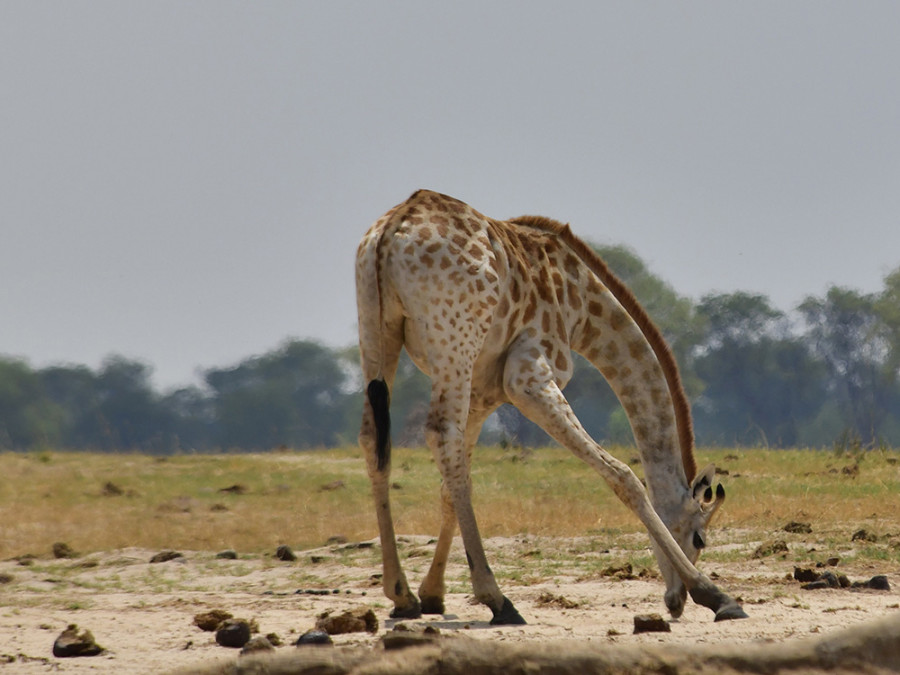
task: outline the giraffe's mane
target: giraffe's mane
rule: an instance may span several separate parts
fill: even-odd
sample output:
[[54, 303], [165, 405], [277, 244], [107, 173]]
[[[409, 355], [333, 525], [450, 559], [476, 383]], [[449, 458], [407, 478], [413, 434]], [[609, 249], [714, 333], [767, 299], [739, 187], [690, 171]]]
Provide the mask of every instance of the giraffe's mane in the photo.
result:
[[696, 476], [697, 468], [694, 453], [694, 437], [690, 406], [674, 355], [659, 329], [631, 291], [611, 270], [598, 254], [587, 244], [572, 233], [568, 225], [542, 216], [523, 216], [508, 221], [516, 225], [538, 229], [555, 236], [570, 249], [595, 273], [633, 319], [643, 333], [662, 367], [673, 402], [682, 460], [688, 483]]

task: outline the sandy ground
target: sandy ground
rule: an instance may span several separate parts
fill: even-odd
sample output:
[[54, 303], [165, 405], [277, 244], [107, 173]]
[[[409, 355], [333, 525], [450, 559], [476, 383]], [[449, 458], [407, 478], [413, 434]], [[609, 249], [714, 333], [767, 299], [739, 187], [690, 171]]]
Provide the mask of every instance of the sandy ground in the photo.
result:
[[[238, 650], [217, 646], [213, 633], [200, 630], [192, 623], [195, 614], [217, 608], [258, 623], [261, 635], [276, 633], [284, 644], [277, 651], [290, 650], [299, 635], [314, 627], [318, 614], [372, 607], [379, 620], [378, 634], [358, 633], [334, 636], [335, 645], [379, 648], [381, 635], [395, 627], [379, 585], [380, 553], [375, 541], [365, 545], [339, 544], [297, 553], [296, 562], [280, 562], [272, 556], [242, 555], [236, 560], [217, 559], [214, 552], [183, 552], [182, 559], [150, 564], [154, 551], [128, 549], [63, 560], [41, 557], [24, 566], [14, 559], [0, 564], [0, 673], [157, 673], [239, 658]], [[895, 564], [833, 567], [856, 582], [884, 573], [891, 584], [891, 591], [836, 589], [802, 590], [792, 576], [795, 567], [791, 553], [753, 559], [753, 544], [741, 544], [734, 563], [702, 562], [700, 566], [724, 590], [742, 600], [750, 619], [714, 624], [712, 612], [689, 602], [683, 617], [671, 623], [671, 632], [633, 634], [634, 615], [665, 612], [662, 581], [656, 576], [615, 579], [596, 570], [621, 560], [621, 552], [590, 545], [590, 539], [519, 538], [487, 540], [488, 556], [504, 590], [528, 622], [527, 626], [491, 627], [487, 608], [473, 604], [458, 541], [448, 571], [449, 587], [446, 614], [403, 623], [415, 630], [429, 625], [447, 633], [502, 643], [532, 643], [565, 639], [584, 644], [705, 645], [794, 641], [896, 613], [900, 602], [900, 572]], [[52, 655], [53, 640], [72, 622], [89, 631], [106, 651], [98, 656], [60, 659]], [[409, 536], [402, 545], [408, 577], [415, 586], [428, 565], [429, 539]]]

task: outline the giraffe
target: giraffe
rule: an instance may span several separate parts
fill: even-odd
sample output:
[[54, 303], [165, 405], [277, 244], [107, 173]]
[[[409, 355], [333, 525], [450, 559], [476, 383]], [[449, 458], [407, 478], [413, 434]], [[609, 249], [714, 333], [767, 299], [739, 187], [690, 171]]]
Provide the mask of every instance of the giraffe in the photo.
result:
[[[359, 438], [371, 483], [382, 549], [384, 594], [393, 602], [392, 618], [410, 618], [444, 611], [444, 572], [457, 523], [461, 533], [476, 599], [492, 611], [491, 624], [523, 624], [525, 620], [500, 590], [487, 561], [471, 500], [470, 466], [473, 448], [485, 419], [502, 403], [511, 403], [557, 441], [596, 470], [646, 527], [666, 586], [664, 602], [673, 618], [681, 615], [687, 596], [715, 612], [715, 621], [747, 617], [742, 608], [695, 567], [709, 521], [725, 497], [721, 483], [713, 492], [714, 467], [697, 472], [689, 406], [673, 356], [659, 331], [631, 293], [596, 254], [565, 225], [543, 217], [527, 216], [507, 221], [490, 219], [456, 198], [421, 189], [380, 218], [362, 238], [356, 257], [356, 278], [362, 375], [367, 386]], [[411, 590], [400, 564], [390, 506], [390, 392], [402, 348], [431, 381], [430, 407], [425, 427], [427, 444], [441, 473], [441, 524], [433, 561], [416, 594]], [[608, 380], [629, 418], [644, 469], [647, 489], [626, 464], [613, 457], [587, 434], [561, 391], [573, 374], [572, 351], [583, 355]]]

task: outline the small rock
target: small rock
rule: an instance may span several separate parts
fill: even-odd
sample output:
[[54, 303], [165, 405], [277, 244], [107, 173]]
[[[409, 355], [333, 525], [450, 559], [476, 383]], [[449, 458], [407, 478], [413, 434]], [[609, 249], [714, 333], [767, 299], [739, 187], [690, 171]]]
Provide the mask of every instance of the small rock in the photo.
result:
[[890, 591], [891, 589], [890, 585], [886, 576], [884, 575], [876, 575], [871, 578], [868, 583], [868, 587], [872, 589], [879, 590]]
[[573, 609], [579, 607], [580, 603], [568, 599], [563, 596], [554, 594], [550, 592], [546, 591], [541, 593], [537, 600], [537, 604], [543, 606], [554, 606], [561, 609]]
[[633, 569], [630, 563], [627, 562], [620, 566], [610, 566], [601, 571], [601, 576], [615, 578], [621, 580], [629, 580], [634, 578]]
[[364, 542], [355, 542], [349, 543], [342, 547], [343, 550], [350, 550], [369, 549], [374, 547], [374, 542], [370, 541]]
[[846, 466], [841, 469], [841, 473], [854, 478], [858, 476], [860, 470], [858, 463], [853, 463], [855, 464]]
[[240, 619], [226, 619], [216, 631], [215, 639], [218, 644], [225, 647], [240, 648], [244, 646], [251, 638], [251, 632], [250, 627], [247, 621]]
[[314, 645], [332, 645], [333, 641], [328, 633], [322, 630], [310, 630], [300, 636], [296, 642], [295, 645], [299, 647]]
[[150, 563], [158, 563], [165, 562], [184, 557], [182, 553], [172, 550], [166, 550], [156, 554], [151, 558]]
[[70, 624], [57, 638], [54, 643], [52, 652], [54, 656], [59, 658], [83, 656], [94, 656], [102, 653], [105, 650], [97, 644], [91, 632], [86, 629], [79, 634], [77, 624]]
[[877, 575], [865, 582], [854, 582], [852, 585], [853, 588], [866, 588], [874, 590], [890, 591], [891, 589], [888, 579], [885, 575]]
[[634, 634], [649, 632], [671, 632], [670, 624], [658, 614], [634, 615]]
[[7, 573], [0, 573], [0, 584], [6, 584], [11, 583], [14, 579], [14, 575]]
[[63, 542], [55, 542], [52, 546], [52, 551], [55, 559], [72, 558], [77, 557], [77, 555], [67, 543]]
[[430, 626], [421, 632], [412, 631], [407, 628], [406, 630], [394, 630], [385, 634], [382, 638], [382, 642], [385, 650], [394, 650], [434, 643], [440, 636], [439, 630]]
[[276, 550], [275, 557], [280, 560], [285, 561], [296, 561], [296, 556], [293, 552], [290, 547], [285, 545], [280, 545]]
[[233, 550], [225, 550], [216, 554], [216, 559], [227, 559], [232, 560], [237, 559], [237, 553]]
[[101, 492], [102, 496], [120, 496], [124, 494], [124, 490], [114, 483], [108, 480], [104, 485]]
[[821, 578], [826, 581], [830, 588], [840, 588], [841, 586], [840, 582], [838, 578], [832, 571], [827, 571], [823, 573]]
[[789, 549], [786, 543], [782, 540], [773, 540], [775, 541], [766, 542], [760, 545], [751, 556], [755, 559], [766, 557], [780, 553], [787, 553]]
[[803, 583], [811, 583], [819, 580], [821, 575], [811, 569], [795, 567], [794, 569], [793, 578], [797, 581]]
[[330, 635], [358, 632], [376, 633], [378, 629], [378, 621], [373, 610], [348, 610], [337, 616], [332, 616], [327, 612], [320, 615], [316, 623], [316, 629], [326, 632]]
[[871, 589], [889, 591], [891, 590], [891, 588], [887, 578], [885, 575], [876, 575], [871, 578], [867, 583], [867, 587]]
[[812, 532], [811, 523], [792, 521], [784, 526], [783, 530], [790, 533], [803, 534], [807, 534]]
[[221, 493], [240, 495], [246, 494], [247, 490], [246, 486], [239, 484], [235, 484], [233, 485], [219, 489], [218, 492]]
[[210, 632], [214, 631], [218, 628], [220, 624], [226, 620], [233, 618], [232, 614], [226, 611], [219, 609], [214, 609], [207, 612], [200, 613], [194, 616], [194, 624], [202, 630]]
[[806, 584], [801, 587], [804, 590], [815, 590], [827, 588], [842, 588], [849, 585], [849, 580], [843, 575], [839, 576], [830, 571], [826, 571], [816, 580]]
[[853, 534], [850, 541], [861, 541], [875, 543], [878, 539], [877, 535], [870, 533], [864, 529], [860, 529]]
[[258, 636], [251, 639], [245, 643], [240, 653], [240, 656], [267, 651], [274, 651], [275, 648], [267, 638], [263, 636]]

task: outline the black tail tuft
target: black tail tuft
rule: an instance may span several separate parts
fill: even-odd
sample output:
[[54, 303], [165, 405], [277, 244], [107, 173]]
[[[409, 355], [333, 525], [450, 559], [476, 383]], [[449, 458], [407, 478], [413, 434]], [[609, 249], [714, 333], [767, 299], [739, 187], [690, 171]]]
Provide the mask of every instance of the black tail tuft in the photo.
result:
[[390, 458], [390, 425], [389, 402], [389, 392], [386, 382], [382, 379], [376, 379], [369, 382], [367, 389], [368, 400], [373, 410], [376, 433], [376, 445], [377, 467], [379, 471], [383, 471], [388, 465]]

